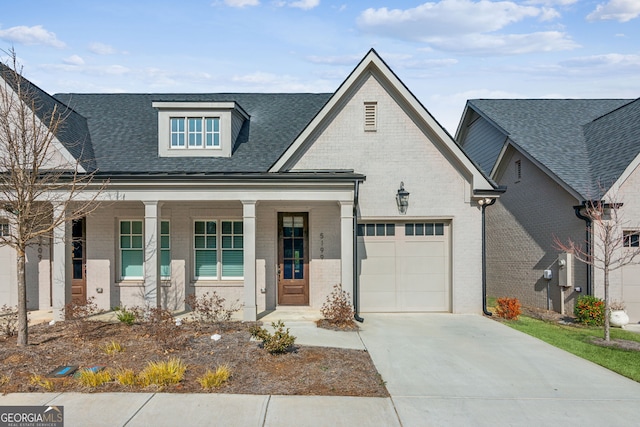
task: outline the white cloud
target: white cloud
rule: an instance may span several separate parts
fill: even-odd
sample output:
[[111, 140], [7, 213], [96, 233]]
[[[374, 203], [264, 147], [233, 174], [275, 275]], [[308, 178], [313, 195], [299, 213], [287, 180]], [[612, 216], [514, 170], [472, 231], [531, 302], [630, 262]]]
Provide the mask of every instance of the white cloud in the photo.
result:
[[525, 54], [535, 52], [544, 52], [568, 50], [580, 47], [564, 33], [554, 31], [526, 34], [495, 35], [491, 34], [471, 34], [458, 37], [447, 38], [431, 37], [426, 42], [438, 49], [451, 52], [463, 53], [471, 55], [510, 55]]
[[112, 46], [98, 42], [94, 42], [89, 45], [89, 50], [93, 53], [100, 55], [108, 55], [116, 53], [115, 49]]
[[272, 3], [278, 7], [284, 7], [286, 6], [295, 8], [299, 8], [304, 10], [308, 10], [312, 9], [316, 7], [320, 4], [320, 0], [306, 0], [286, 1], [278, 0]]
[[589, 56], [572, 58], [561, 62], [560, 65], [567, 67], [578, 68], [592, 68], [596, 67], [600, 68], [605, 67], [613, 67], [617, 69], [633, 67], [638, 71], [640, 71], [640, 55], [636, 54], [622, 54], [612, 53], [610, 54], [595, 55]]
[[0, 30], [0, 38], [10, 42], [18, 43], [28, 45], [36, 45], [41, 44], [51, 46], [57, 48], [63, 48], [66, 46], [64, 42], [58, 40], [56, 34], [45, 29], [40, 25], [30, 27], [24, 26], [17, 26], [9, 28], [5, 30]]
[[519, 5], [510, 1], [493, 2], [485, 0], [478, 1], [464, 0], [443, 0], [437, 3], [425, 3], [417, 7], [404, 10], [383, 8], [377, 9], [370, 8], [361, 13], [357, 21], [359, 28], [364, 31], [373, 32], [396, 38], [418, 41], [423, 41], [431, 36], [456, 35], [496, 31], [527, 18], [540, 17], [543, 13], [540, 8]]
[[70, 65], [80, 66], [85, 64], [85, 61], [79, 56], [74, 54], [74, 55], [64, 59], [63, 60], [64, 63]]
[[626, 22], [640, 16], [640, 2], [637, 0], [611, 0], [606, 3], [599, 4], [594, 11], [587, 15], [587, 20], [591, 21], [602, 20], [616, 20], [620, 22]]
[[529, 0], [524, 3], [531, 4], [540, 4], [546, 6], [566, 6], [574, 4], [578, 2], [578, 0]]
[[362, 59], [362, 55], [344, 55], [342, 56], [328, 56], [324, 57], [320, 56], [308, 56], [307, 59], [311, 62], [317, 64], [340, 65], [347, 65], [354, 66]]
[[260, 2], [259, 0], [224, 0], [224, 2], [227, 6], [231, 7], [242, 8], [248, 6], [257, 6], [261, 3]]

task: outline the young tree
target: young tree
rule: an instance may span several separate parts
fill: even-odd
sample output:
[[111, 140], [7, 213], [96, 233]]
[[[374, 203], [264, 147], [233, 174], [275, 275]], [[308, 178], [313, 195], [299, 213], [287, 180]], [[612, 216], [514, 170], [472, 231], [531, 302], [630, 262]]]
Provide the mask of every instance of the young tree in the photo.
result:
[[623, 217], [620, 211], [622, 203], [613, 200], [614, 195], [606, 200], [590, 201], [585, 204], [583, 215], [591, 220], [592, 240], [590, 251], [583, 249], [582, 245], [576, 243], [570, 239], [565, 244], [554, 236], [554, 242], [557, 249], [573, 254], [576, 259], [603, 271], [605, 312], [604, 321], [604, 341], [610, 341], [610, 297], [609, 292], [610, 272], [636, 262], [636, 258], [640, 253], [640, 247], [625, 247], [625, 242], [630, 236], [624, 236], [622, 229], [624, 224]]
[[[56, 136], [64, 129], [66, 119], [72, 112], [24, 79], [14, 50], [7, 51], [8, 59], [0, 64], [0, 216], [8, 220], [9, 226], [0, 238], [0, 245], [7, 245], [15, 249], [17, 257], [18, 331], [18, 346], [28, 345], [27, 288], [25, 271], [26, 251], [28, 246], [35, 243], [41, 237], [52, 239], [54, 229], [68, 222], [85, 216], [97, 208], [96, 200], [106, 183], [94, 183], [94, 172], [85, 170], [81, 163], [82, 156], [72, 156], [61, 154], [64, 149]], [[72, 142], [81, 148], [83, 140]]]

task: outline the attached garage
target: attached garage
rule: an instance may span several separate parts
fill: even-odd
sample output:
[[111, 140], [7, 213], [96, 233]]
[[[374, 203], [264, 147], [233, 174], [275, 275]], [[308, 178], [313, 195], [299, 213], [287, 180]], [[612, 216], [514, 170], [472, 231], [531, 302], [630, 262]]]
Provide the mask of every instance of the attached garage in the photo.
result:
[[626, 310], [632, 324], [640, 322], [640, 265], [636, 264], [631, 264], [622, 268], [622, 293], [623, 291], [622, 299], [626, 306]]
[[450, 223], [443, 221], [413, 222], [384, 222], [359, 223], [358, 228], [358, 248], [361, 312], [451, 312], [451, 290]]

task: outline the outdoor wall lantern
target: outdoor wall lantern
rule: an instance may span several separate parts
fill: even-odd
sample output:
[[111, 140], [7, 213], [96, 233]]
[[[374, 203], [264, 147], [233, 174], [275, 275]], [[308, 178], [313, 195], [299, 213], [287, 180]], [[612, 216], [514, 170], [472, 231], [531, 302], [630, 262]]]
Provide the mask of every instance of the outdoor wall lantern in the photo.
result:
[[408, 206], [408, 202], [410, 193], [404, 189], [404, 184], [405, 183], [401, 182], [400, 187], [397, 191], [396, 199], [399, 212], [402, 214], [405, 214], [407, 210]]

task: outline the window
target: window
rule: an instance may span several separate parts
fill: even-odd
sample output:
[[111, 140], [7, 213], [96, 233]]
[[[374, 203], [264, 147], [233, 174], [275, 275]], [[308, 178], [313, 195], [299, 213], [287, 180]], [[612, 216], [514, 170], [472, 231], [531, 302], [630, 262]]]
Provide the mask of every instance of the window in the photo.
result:
[[623, 243], [624, 247], [640, 247], [640, 231], [624, 231], [623, 234]]
[[161, 255], [160, 263], [161, 277], [164, 278], [171, 278], [171, 258], [170, 235], [170, 221], [161, 221], [160, 241]]
[[376, 131], [377, 127], [377, 102], [364, 102], [364, 131]]
[[243, 278], [244, 274], [243, 229], [243, 222], [227, 220], [220, 221], [212, 220], [199, 220], [194, 222], [194, 274], [196, 278], [234, 280]]
[[0, 237], [8, 237], [9, 235], [9, 224], [5, 222], [0, 222]]
[[368, 223], [366, 224], [358, 224], [358, 236], [395, 236], [395, 224], [391, 223]]
[[177, 149], [190, 148], [194, 149], [211, 148], [220, 148], [220, 117], [170, 117], [170, 145], [172, 149]]
[[405, 226], [405, 236], [440, 236], [444, 235], [444, 223], [406, 223]]
[[143, 222], [140, 220], [122, 220], [120, 223], [120, 237], [119, 241], [120, 261], [121, 273], [120, 275], [122, 279], [129, 279], [133, 278], [140, 279], [144, 277], [143, 266], [144, 253], [143, 240]]

